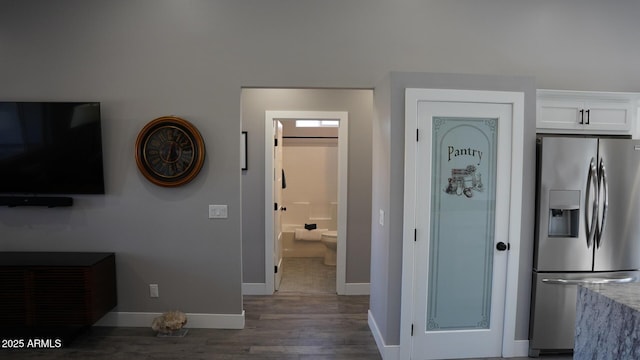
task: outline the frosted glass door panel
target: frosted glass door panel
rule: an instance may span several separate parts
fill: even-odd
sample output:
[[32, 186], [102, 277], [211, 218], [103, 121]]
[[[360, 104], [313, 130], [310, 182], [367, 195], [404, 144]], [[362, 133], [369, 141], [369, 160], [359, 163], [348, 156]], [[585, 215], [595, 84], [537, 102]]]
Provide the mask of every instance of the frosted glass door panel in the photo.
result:
[[489, 118], [434, 117], [432, 132], [432, 159], [433, 169], [431, 183], [431, 239], [429, 255], [428, 303], [426, 331], [434, 331], [470, 329], [486, 329], [490, 328], [495, 220], [497, 141], [498, 118]]

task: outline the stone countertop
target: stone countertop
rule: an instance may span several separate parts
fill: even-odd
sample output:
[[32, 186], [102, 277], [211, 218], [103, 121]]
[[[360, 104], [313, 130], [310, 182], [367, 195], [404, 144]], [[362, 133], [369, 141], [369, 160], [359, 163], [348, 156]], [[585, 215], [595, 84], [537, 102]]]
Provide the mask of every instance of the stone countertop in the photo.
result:
[[603, 284], [583, 285], [578, 288], [578, 293], [576, 317], [576, 334], [574, 348], [574, 359], [594, 359], [603, 360], [640, 359], [640, 283], [626, 283], [624, 284]]
[[637, 311], [640, 311], [640, 282], [633, 282], [635, 283], [612, 284], [597, 284], [581, 285], [584, 287], [592, 291], [600, 294], [616, 302], [627, 306]]

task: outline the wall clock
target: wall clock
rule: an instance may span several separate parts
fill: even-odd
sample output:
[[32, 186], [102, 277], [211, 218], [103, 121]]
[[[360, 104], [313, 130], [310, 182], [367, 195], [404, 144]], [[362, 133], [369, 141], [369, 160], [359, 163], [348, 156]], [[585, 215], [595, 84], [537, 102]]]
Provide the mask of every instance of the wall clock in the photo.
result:
[[199, 132], [192, 124], [185, 120], [174, 116], [165, 116], [153, 120], [143, 127], [136, 140], [136, 163], [143, 176], [151, 182], [157, 185], [167, 187], [176, 187], [187, 183], [195, 178], [204, 164], [205, 152], [204, 142]]

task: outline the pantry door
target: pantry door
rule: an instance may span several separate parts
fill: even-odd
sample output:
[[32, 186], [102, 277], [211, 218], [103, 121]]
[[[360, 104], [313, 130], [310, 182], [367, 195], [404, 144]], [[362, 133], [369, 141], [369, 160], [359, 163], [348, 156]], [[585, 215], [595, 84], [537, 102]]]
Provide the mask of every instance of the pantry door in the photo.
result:
[[[411, 167], [414, 176], [407, 189], [413, 193], [413, 208], [405, 214], [414, 219], [405, 219], [405, 225], [413, 228], [412, 251], [412, 304], [411, 319], [412, 329], [410, 359], [449, 359], [475, 357], [499, 357], [503, 355], [508, 260], [516, 228], [519, 237], [519, 211], [516, 225], [511, 223], [513, 197], [521, 198], [521, 178], [514, 194], [512, 171], [522, 171], [511, 167], [516, 163], [514, 149], [522, 146], [522, 141], [513, 144], [514, 103], [504, 101], [479, 101], [462, 97], [459, 101], [421, 100], [407, 106], [414, 107], [415, 124], [413, 145], [406, 148], [414, 154], [404, 166]], [[470, 96], [475, 92], [464, 92]]]

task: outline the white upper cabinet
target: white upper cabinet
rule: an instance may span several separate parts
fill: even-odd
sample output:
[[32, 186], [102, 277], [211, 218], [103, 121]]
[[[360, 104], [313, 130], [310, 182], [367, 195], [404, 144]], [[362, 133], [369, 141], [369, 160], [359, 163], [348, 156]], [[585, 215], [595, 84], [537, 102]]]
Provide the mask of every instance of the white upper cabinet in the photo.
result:
[[635, 120], [638, 107], [638, 94], [631, 93], [597, 92], [587, 92], [552, 90], [537, 90], [537, 129], [539, 133], [607, 134], [630, 135], [635, 131]]

